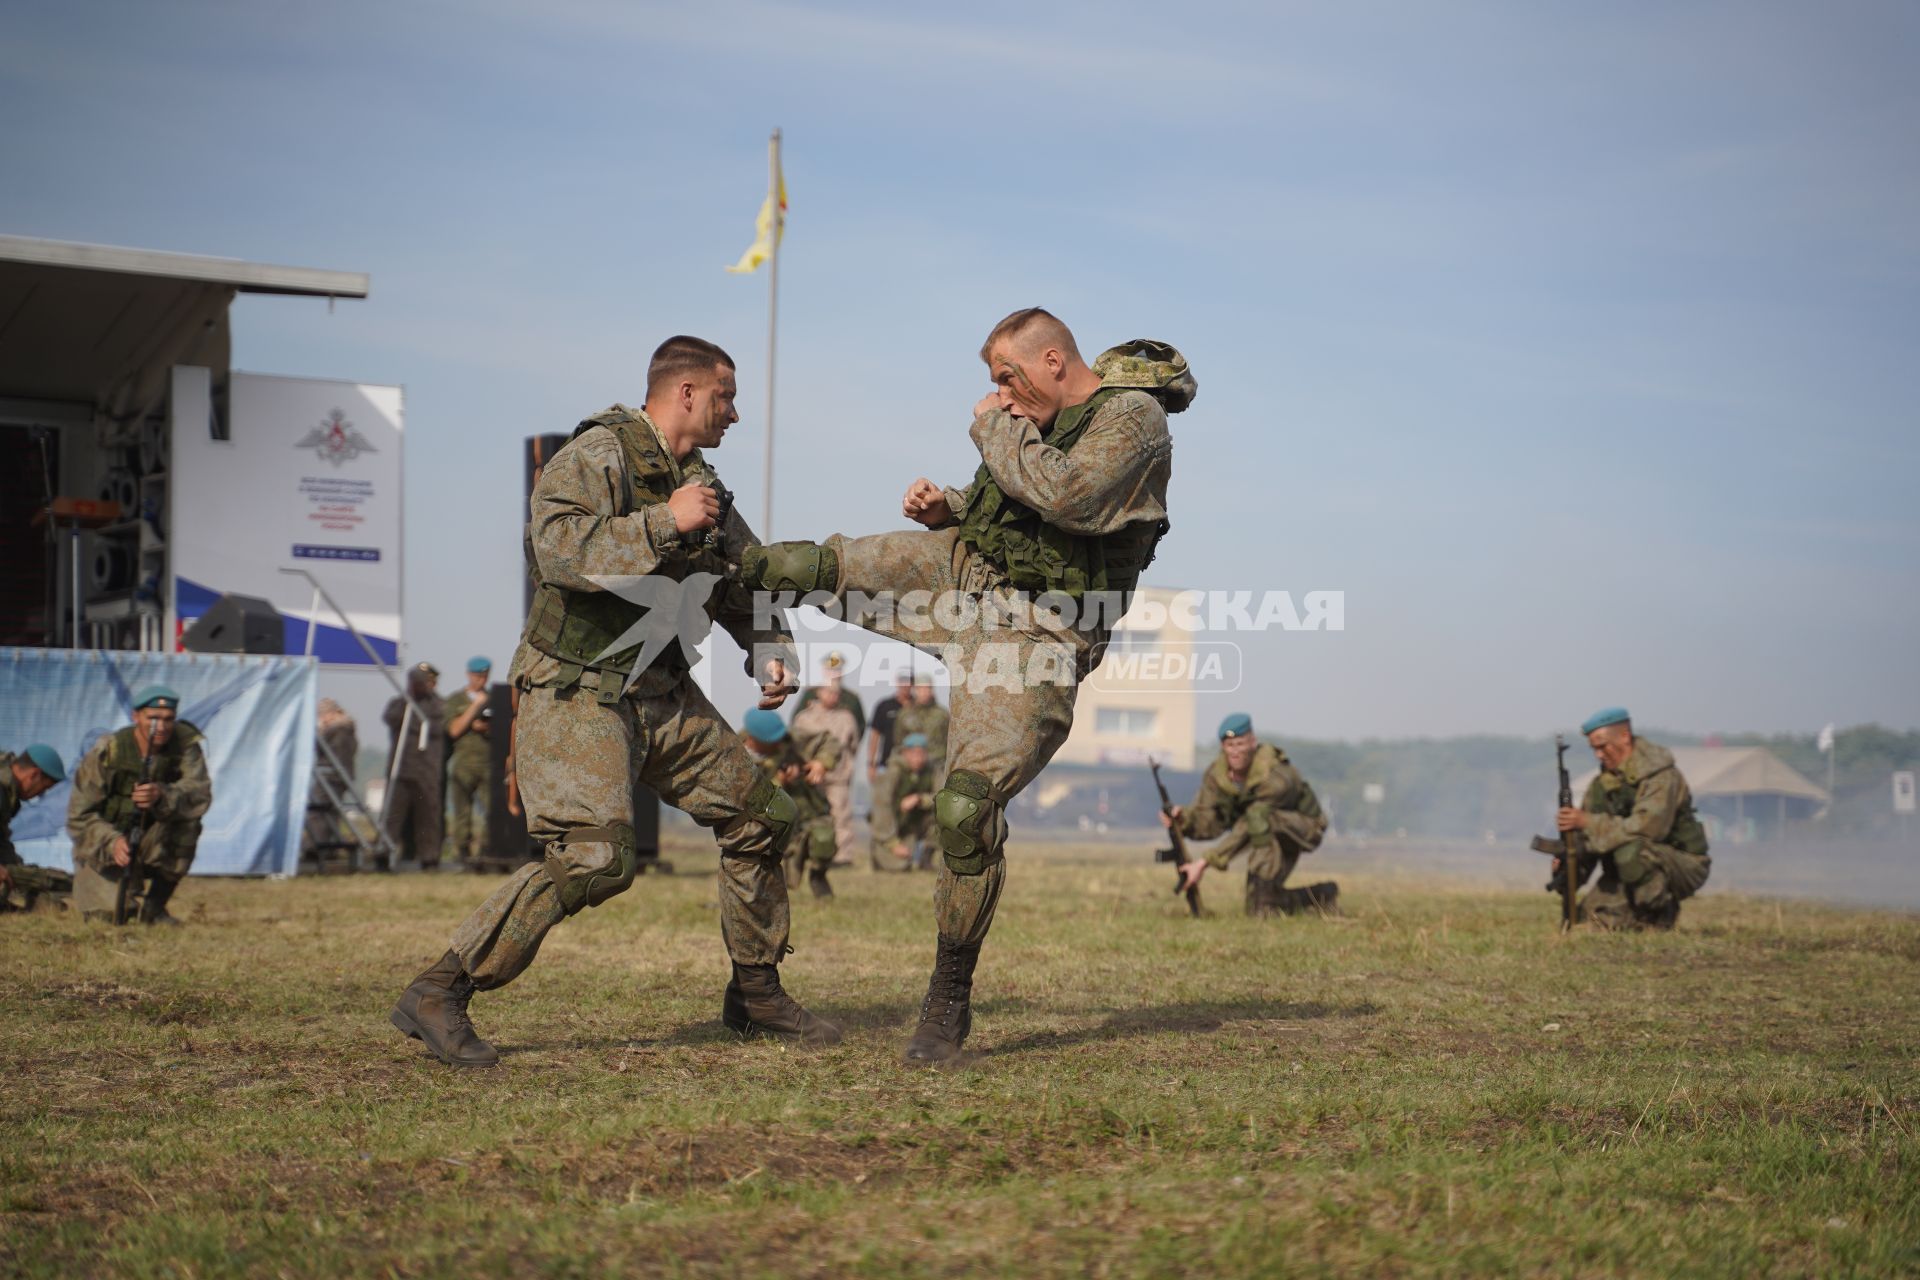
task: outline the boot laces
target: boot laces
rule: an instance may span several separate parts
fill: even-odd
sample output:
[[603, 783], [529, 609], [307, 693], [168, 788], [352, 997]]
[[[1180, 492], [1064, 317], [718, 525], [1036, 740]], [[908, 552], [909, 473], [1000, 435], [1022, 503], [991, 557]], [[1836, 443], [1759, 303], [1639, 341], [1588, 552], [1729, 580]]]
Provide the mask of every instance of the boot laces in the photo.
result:
[[451, 1030], [476, 1034], [468, 1012], [468, 1006], [475, 990], [470, 980], [461, 979], [448, 986], [444, 1004], [447, 1011], [446, 1021]]
[[958, 1009], [967, 1002], [970, 995], [970, 975], [966, 972], [965, 955], [957, 949], [942, 948], [938, 954], [934, 971], [921, 1007], [920, 1017], [923, 1022], [932, 1021], [944, 1027], [950, 1025]]

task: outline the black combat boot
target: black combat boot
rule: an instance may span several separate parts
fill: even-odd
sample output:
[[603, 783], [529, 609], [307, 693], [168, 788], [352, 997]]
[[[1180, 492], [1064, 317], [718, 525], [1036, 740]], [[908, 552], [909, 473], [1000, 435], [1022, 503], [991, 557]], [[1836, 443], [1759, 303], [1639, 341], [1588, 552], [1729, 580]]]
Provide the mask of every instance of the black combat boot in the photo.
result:
[[941, 937], [939, 941], [934, 969], [920, 1012], [920, 1021], [904, 1052], [903, 1059], [908, 1062], [942, 1063], [958, 1057], [963, 1043], [970, 1030], [970, 995], [974, 970], [980, 953], [980, 943], [962, 944]]
[[1249, 872], [1247, 886], [1246, 899], [1247, 915], [1257, 918], [1268, 917], [1287, 909], [1286, 893], [1277, 880], [1255, 876]]
[[813, 895], [817, 900], [834, 897], [834, 892], [830, 884], [826, 868], [817, 866], [809, 869], [808, 876], [808, 883]]
[[180, 928], [182, 922], [166, 911], [166, 905], [180, 880], [154, 875], [149, 879], [137, 916], [140, 923], [151, 925], [158, 924]]
[[468, 1004], [476, 989], [457, 954], [449, 950], [436, 964], [416, 978], [403, 993], [390, 1015], [390, 1022], [409, 1037], [421, 1040], [432, 1053], [448, 1064], [461, 1067], [492, 1067], [498, 1063], [498, 1054], [493, 1046], [479, 1037], [468, 1016]]
[[734, 963], [732, 977], [723, 996], [723, 1024], [741, 1036], [758, 1033], [795, 1040], [804, 1045], [822, 1047], [838, 1044], [843, 1035], [836, 1025], [811, 1013], [790, 997], [781, 986], [776, 964], [746, 965]]

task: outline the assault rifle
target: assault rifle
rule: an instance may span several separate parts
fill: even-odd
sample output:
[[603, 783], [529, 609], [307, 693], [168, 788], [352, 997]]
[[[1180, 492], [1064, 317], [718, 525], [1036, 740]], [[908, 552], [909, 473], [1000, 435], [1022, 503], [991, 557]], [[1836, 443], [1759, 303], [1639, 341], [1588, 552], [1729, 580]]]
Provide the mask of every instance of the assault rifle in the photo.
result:
[[[1191, 916], [1198, 917], [1202, 914], [1198, 886], [1186, 887], [1184, 874], [1177, 869], [1191, 860], [1176, 821], [1167, 828], [1172, 847], [1155, 851], [1155, 862], [1173, 862], [1176, 866], [1176, 881], [1173, 892], [1178, 893], [1184, 891], [1187, 905]], [[1160, 765], [1150, 756], [1149, 764], [1161, 802], [1161, 812], [1171, 820], [1174, 807], [1160, 774]]]
[[[1547, 886], [1550, 890], [1558, 889], [1562, 900], [1562, 930], [1571, 929], [1575, 919], [1577, 889], [1585, 877], [1587, 855], [1584, 833], [1570, 830], [1557, 840], [1534, 836], [1530, 846], [1535, 851], [1555, 857], [1554, 878]], [[1568, 747], [1564, 736], [1556, 735], [1555, 741], [1559, 780], [1558, 809], [1573, 808], [1571, 781], [1565, 758]]]
[[724, 528], [733, 508], [735, 495], [715, 478], [712, 485], [718, 504], [714, 525], [705, 532], [704, 543], [707, 548], [716, 551], [724, 557], [726, 552]]
[[17, 896], [20, 900], [20, 909], [31, 910], [40, 896], [47, 895], [59, 897], [71, 896], [74, 877], [69, 872], [28, 864], [15, 864], [5, 867], [12, 886], [7, 906], [0, 906], [1, 911], [13, 905], [10, 900]]
[[[146, 879], [140, 868], [140, 847], [146, 829], [151, 806], [145, 809], [136, 807], [129, 829], [123, 834], [129, 845], [129, 862], [121, 871], [116, 892], [113, 922], [117, 927], [130, 923], [136, 918], [143, 903]], [[155, 746], [150, 737], [144, 754], [139, 785], [147, 785], [151, 780]]]

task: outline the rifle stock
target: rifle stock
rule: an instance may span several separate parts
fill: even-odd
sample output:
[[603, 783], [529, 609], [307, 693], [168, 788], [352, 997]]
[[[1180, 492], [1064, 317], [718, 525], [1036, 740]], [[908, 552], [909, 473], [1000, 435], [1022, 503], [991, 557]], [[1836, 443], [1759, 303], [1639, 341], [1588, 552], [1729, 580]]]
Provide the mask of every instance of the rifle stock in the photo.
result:
[[[1579, 873], [1586, 860], [1584, 835], [1577, 831], [1568, 831], [1558, 840], [1535, 836], [1530, 843], [1531, 850], [1554, 857], [1557, 861], [1556, 887], [1562, 900], [1561, 929], [1570, 930], [1575, 922], [1579, 881], [1585, 878]], [[1563, 735], [1555, 735], [1558, 777], [1558, 809], [1574, 808], [1570, 775], [1565, 758], [1568, 746]]]

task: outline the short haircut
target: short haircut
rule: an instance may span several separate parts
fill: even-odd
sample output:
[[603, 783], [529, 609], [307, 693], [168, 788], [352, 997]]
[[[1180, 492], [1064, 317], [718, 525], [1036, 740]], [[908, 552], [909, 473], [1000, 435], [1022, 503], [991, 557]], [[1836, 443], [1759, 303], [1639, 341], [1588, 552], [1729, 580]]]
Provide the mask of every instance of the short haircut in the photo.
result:
[[1012, 313], [997, 323], [987, 336], [979, 354], [983, 362], [988, 362], [993, 347], [1004, 339], [1022, 351], [1029, 351], [1038, 346], [1055, 348], [1075, 361], [1081, 358], [1072, 332], [1054, 315], [1040, 307], [1029, 307]]
[[718, 345], [700, 338], [684, 335], [677, 335], [664, 341], [651, 356], [647, 372], [647, 395], [651, 397], [692, 373], [710, 373], [717, 367], [723, 366], [730, 370], [736, 367], [731, 357]]

